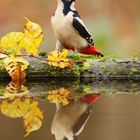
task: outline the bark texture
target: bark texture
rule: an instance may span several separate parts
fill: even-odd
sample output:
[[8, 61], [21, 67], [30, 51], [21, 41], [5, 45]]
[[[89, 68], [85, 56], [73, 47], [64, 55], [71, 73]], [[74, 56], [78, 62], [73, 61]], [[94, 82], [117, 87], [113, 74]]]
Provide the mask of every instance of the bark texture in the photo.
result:
[[[30, 65], [27, 71], [27, 77], [31, 79], [34, 78], [43, 78], [54, 77], [81, 78], [87, 78], [87, 77], [95, 79], [140, 79], [140, 59], [131, 59], [127, 58], [123, 59], [115, 59], [111, 58], [105, 59], [87, 59], [83, 62], [76, 62], [70, 70], [70, 68], [66, 68], [62, 69], [60, 68], [49, 66], [46, 61], [31, 57], [27, 57], [25, 58], [29, 61]], [[2, 79], [8, 77], [8, 75], [4, 68], [3, 61], [4, 60], [0, 60], [0, 79]]]

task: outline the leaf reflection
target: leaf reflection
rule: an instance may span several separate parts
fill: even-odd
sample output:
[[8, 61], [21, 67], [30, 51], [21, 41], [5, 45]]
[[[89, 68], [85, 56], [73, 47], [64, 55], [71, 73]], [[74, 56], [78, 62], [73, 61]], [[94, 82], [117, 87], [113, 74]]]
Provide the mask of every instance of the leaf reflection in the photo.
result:
[[25, 98], [23, 101], [21, 98], [17, 98], [13, 99], [7, 99], [3, 100], [0, 104], [0, 109], [1, 113], [7, 116], [7, 117], [14, 118], [22, 118], [24, 121], [24, 126], [26, 131], [26, 135], [25, 136], [29, 135], [32, 131], [34, 131], [39, 130], [42, 125], [43, 116], [43, 112], [39, 109], [38, 104], [38, 102], [33, 99], [29, 98]]
[[20, 98], [17, 98], [13, 100], [10, 100], [6, 99], [8, 100], [3, 100], [1, 104], [0, 105], [1, 113], [11, 118], [17, 118], [24, 117], [27, 112], [29, 111], [30, 103], [30, 99], [26, 99], [23, 101], [22, 102]]
[[69, 100], [68, 97], [69, 97], [71, 93], [71, 89], [64, 88], [60, 88], [55, 90], [50, 90], [48, 93], [48, 100], [52, 103], [59, 103], [63, 105], [68, 105], [69, 104]]
[[18, 87], [15, 83], [11, 82], [6, 86], [6, 88], [4, 90], [2, 95], [0, 95], [0, 99], [5, 99], [9, 98], [22, 97], [22, 96], [27, 94], [29, 91], [27, 86], [23, 84], [19, 86]]
[[27, 134], [24, 136], [28, 136], [32, 131], [35, 131], [41, 128], [42, 124], [43, 116], [43, 112], [39, 109], [38, 104], [38, 102], [33, 100], [33, 101], [30, 105], [29, 111], [27, 112], [23, 118], [24, 118], [24, 126], [26, 130]]

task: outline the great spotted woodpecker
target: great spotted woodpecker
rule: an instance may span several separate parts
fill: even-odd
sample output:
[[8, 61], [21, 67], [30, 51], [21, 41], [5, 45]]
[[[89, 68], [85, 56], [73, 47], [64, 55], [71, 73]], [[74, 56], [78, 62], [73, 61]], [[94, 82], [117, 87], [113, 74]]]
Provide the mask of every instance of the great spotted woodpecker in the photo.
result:
[[62, 50], [63, 48], [70, 49], [77, 51], [84, 54], [94, 55], [98, 55], [103, 56], [97, 48], [96, 50], [96, 46], [95, 46], [92, 38], [91, 35], [86, 27], [77, 11], [74, 6], [75, 4], [75, 0], [57, 0], [58, 3], [57, 8], [55, 12], [52, 17], [51, 22], [53, 29], [55, 35], [57, 40], [56, 46], [56, 50]]

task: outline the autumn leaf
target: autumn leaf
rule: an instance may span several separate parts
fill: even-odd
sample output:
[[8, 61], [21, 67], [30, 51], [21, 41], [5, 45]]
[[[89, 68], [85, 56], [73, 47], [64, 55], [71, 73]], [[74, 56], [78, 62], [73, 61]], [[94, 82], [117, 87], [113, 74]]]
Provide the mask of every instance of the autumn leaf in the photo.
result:
[[39, 24], [32, 22], [26, 17], [24, 17], [27, 22], [25, 26], [24, 31], [25, 35], [31, 38], [38, 38], [39, 35], [43, 33], [43, 32]]
[[38, 49], [40, 45], [43, 40], [44, 37], [43, 32], [40, 26], [40, 25], [37, 24], [32, 22], [28, 19], [25, 17], [25, 18], [27, 22], [24, 29], [24, 33], [26, 37], [25, 38], [25, 43], [24, 47], [27, 53], [33, 54], [37, 54], [38, 53]]
[[15, 51], [17, 54], [22, 54], [20, 52], [22, 47], [22, 43], [24, 42], [25, 37], [24, 33], [20, 32], [13, 32], [9, 33], [3, 37], [2, 37], [0, 41], [0, 45], [2, 49], [2, 51], [6, 52], [8, 49]]
[[6, 57], [8, 58], [4, 59], [5, 68], [8, 73], [11, 77], [12, 78], [12, 82], [20, 86], [21, 85], [22, 85], [25, 80], [26, 74], [26, 70], [28, 67], [29, 63], [24, 59], [20, 57], [19, 57], [9, 56], [11, 57]]
[[72, 65], [72, 63], [67, 57], [69, 53], [69, 51], [65, 49], [61, 52], [57, 51], [50, 52], [50, 54], [48, 56], [48, 64], [52, 66], [63, 68], [67, 68], [65, 67], [70, 68]]
[[44, 37], [43, 32], [40, 26], [40, 25], [37, 24], [30, 21], [29, 19], [25, 18], [27, 22], [26, 24], [23, 32], [11, 32], [7, 34], [3, 37], [0, 40], [0, 48], [1, 48], [3, 52], [7, 52], [11, 54], [11, 53], [14, 54], [19, 54], [17, 55], [21, 54], [22, 50], [25, 50], [27, 54], [31, 54], [36, 55], [38, 53], [38, 49], [43, 40]]
[[28, 136], [32, 131], [36, 131], [36, 130], [40, 129], [40, 128], [42, 125], [43, 116], [43, 112], [38, 108], [38, 103], [37, 101], [33, 101], [31, 105], [30, 104], [30, 109], [26, 115], [24, 117], [24, 126], [26, 130], [26, 132], [27, 132], [25, 136]]
[[59, 103], [63, 105], [65, 105], [69, 104], [69, 100], [68, 97], [70, 96], [71, 92], [71, 90], [69, 89], [63, 88], [59, 88], [61, 89], [53, 90], [48, 92], [48, 100], [52, 103]]
[[[4, 62], [6, 66], [6, 70], [10, 72], [11, 73], [18, 64], [16, 63], [19, 63], [19, 68], [20, 66], [21, 71], [23, 71], [27, 69], [29, 64], [28, 61], [23, 58], [19, 57], [14, 57], [12, 54], [11, 56], [5, 59]], [[11, 67], [9, 67], [7, 66], [11, 64], [13, 64], [12, 70]]]

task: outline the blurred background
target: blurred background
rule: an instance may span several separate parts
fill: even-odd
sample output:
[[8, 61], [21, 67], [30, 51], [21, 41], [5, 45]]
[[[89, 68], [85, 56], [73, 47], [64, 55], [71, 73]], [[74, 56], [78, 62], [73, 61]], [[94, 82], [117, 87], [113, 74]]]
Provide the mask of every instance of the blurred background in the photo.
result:
[[[94, 38], [97, 47], [106, 55], [113, 55], [119, 57], [130, 57], [135, 55], [140, 56], [140, 0], [82, 0], [76, 0], [76, 6], [80, 14], [84, 21]], [[7, 33], [13, 31], [22, 31], [25, 24], [24, 16], [28, 17], [30, 20], [35, 22], [41, 25], [45, 34], [45, 39], [40, 48], [41, 50], [45, 50], [49, 51], [54, 50], [55, 46], [55, 38], [51, 27], [50, 20], [52, 13], [56, 10], [57, 1], [55, 0], [5, 0], [1, 1], [0, 8], [0, 38]]]

